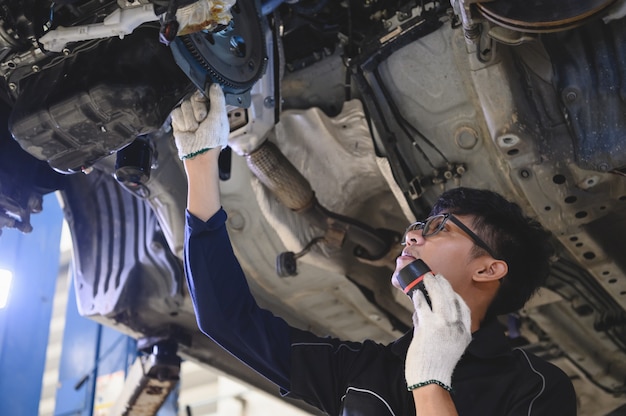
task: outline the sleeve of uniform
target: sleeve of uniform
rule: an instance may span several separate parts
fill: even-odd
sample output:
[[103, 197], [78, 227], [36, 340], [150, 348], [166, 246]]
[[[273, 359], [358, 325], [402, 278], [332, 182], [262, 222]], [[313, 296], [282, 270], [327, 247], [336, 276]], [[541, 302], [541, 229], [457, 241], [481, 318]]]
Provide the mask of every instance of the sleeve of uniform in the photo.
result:
[[577, 412], [577, 402], [575, 390], [569, 377], [558, 367], [531, 354], [526, 353], [520, 349], [515, 349], [522, 353], [532, 373], [523, 384], [518, 393], [522, 396], [518, 396], [513, 411], [506, 415], [524, 415], [549, 416], [553, 415], [576, 416]]
[[225, 225], [227, 214], [221, 209], [205, 223], [187, 211], [186, 216], [184, 260], [185, 272], [199, 329], [222, 347], [253, 369], [286, 391], [290, 390], [290, 328], [285, 321], [258, 306], [251, 293], [242, 269], [234, 254]]

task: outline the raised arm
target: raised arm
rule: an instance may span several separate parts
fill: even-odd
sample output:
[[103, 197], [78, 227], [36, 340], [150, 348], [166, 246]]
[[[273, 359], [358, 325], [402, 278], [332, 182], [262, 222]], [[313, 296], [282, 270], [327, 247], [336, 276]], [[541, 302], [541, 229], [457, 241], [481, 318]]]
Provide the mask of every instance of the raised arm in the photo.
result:
[[220, 209], [221, 205], [219, 191], [218, 161], [220, 149], [214, 148], [191, 159], [186, 159], [183, 161], [188, 180], [188, 189], [187, 208], [189, 212], [201, 220], [206, 221], [210, 218]]
[[224, 96], [219, 85], [212, 84], [209, 91], [210, 111], [207, 111], [207, 101], [199, 91], [195, 93], [172, 112], [172, 125], [179, 156], [183, 161], [188, 181], [188, 196], [187, 205], [188, 211], [205, 222], [218, 211], [221, 205], [220, 201], [218, 167], [219, 152], [228, 144], [229, 126]]
[[226, 214], [221, 208], [219, 185], [218, 160], [221, 149], [227, 145], [229, 128], [224, 97], [220, 87], [214, 84], [209, 91], [210, 104], [208, 112], [205, 98], [199, 92], [193, 95], [172, 112], [172, 123], [175, 141], [187, 175], [188, 192], [184, 258], [185, 272], [199, 328], [204, 333], [225, 349], [255, 370], [285, 390], [290, 390], [290, 328], [285, 321], [258, 307], [249, 289], [242, 269], [233, 252], [225, 226]]

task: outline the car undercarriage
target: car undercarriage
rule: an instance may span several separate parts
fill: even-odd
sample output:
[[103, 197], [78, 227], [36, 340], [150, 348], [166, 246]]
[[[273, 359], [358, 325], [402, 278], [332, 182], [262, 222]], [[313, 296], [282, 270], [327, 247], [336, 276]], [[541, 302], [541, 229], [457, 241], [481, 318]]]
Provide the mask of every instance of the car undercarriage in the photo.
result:
[[[186, 193], [185, 174], [172, 139], [169, 114], [187, 94], [216, 82], [224, 86], [231, 125], [229, 147], [220, 156], [222, 201], [233, 246], [259, 303], [296, 326], [350, 340], [392, 341], [410, 328], [412, 306], [406, 296], [391, 286], [390, 278], [406, 224], [425, 217], [440, 192], [458, 186], [492, 189], [514, 201], [551, 232], [556, 253], [548, 282], [524, 309], [503, 319], [515, 344], [555, 363], [569, 375], [576, 387], [580, 415], [617, 415], [626, 410], [626, 155], [626, 1], [555, 1], [321, 1], [106, 1], [68, 0], [53, 2], [0, 1], [0, 67], [5, 133], [0, 139], [0, 226], [30, 231], [29, 217], [41, 211], [42, 195], [58, 190], [73, 238], [76, 299], [81, 314], [137, 338], [144, 346], [174, 341], [180, 356], [219, 368], [276, 394], [278, 390], [228, 355], [198, 331], [182, 269]], [[184, 34], [184, 24], [172, 35], [185, 10], [224, 4], [233, 17]]]

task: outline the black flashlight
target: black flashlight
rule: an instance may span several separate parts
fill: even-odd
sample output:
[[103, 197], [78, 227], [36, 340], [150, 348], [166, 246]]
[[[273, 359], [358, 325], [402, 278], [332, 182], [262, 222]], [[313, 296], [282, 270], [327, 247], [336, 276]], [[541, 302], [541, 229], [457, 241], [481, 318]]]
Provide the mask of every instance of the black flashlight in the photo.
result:
[[415, 290], [419, 290], [423, 293], [428, 304], [432, 308], [431, 302], [423, 282], [424, 276], [429, 273], [431, 273], [431, 270], [422, 259], [416, 259], [398, 272], [398, 281], [404, 293], [406, 293], [411, 299]]

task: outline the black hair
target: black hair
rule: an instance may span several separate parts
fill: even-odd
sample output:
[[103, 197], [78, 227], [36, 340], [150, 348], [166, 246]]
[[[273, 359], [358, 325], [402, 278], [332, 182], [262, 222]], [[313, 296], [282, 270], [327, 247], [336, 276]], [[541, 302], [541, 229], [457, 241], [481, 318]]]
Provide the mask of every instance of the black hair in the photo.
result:
[[[505, 261], [508, 266], [508, 273], [500, 280], [501, 284], [499, 289], [488, 309], [486, 318], [520, 310], [528, 300], [546, 281], [550, 268], [550, 258], [554, 252], [550, 240], [550, 234], [536, 221], [526, 216], [517, 204], [509, 201], [497, 193], [488, 190], [459, 187], [444, 192], [436, 202], [431, 211], [431, 215], [447, 212], [460, 215], [470, 215], [474, 217], [473, 226], [474, 230], [490, 247], [498, 259]], [[475, 255], [485, 252], [475, 245]]]

